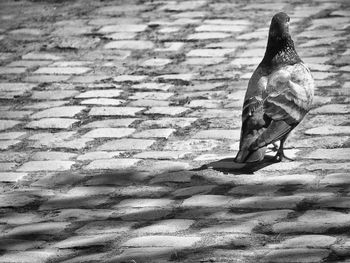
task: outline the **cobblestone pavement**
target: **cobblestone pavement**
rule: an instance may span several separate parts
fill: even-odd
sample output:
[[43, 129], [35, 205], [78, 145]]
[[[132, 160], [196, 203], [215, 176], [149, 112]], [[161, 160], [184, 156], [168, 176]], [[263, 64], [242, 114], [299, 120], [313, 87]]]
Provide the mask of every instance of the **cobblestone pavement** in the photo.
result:
[[[223, 1], [207, 0], [185, 1], [19, 1], [1, 0], [0, 9], [0, 95], [1, 99], [0, 128], [0, 262], [130, 262], [350, 262], [350, 118], [349, 94], [350, 84], [350, 6], [348, 0], [290, 1]], [[238, 146], [241, 106], [248, 79], [264, 54], [269, 23], [272, 15], [282, 9], [291, 16], [292, 32], [299, 54], [311, 69], [317, 84], [314, 108], [288, 141], [288, 155], [297, 158], [294, 162], [270, 164], [252, 173], [232, 173], [227, 161], [216, 162], [213, 169], [196, 169], [208, 163], [234, 157]]]

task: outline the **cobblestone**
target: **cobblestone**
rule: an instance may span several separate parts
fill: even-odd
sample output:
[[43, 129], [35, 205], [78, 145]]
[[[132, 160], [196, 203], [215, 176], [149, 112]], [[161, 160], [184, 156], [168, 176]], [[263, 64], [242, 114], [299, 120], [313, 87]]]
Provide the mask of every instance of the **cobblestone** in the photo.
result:
[[265, 262], [283, 263], [292, 262], [314, 262], [312, 263], [322, 262], [324, 258], [325, 258], [329, 255], [330, 251], [329, 250], [321, 249], [310, 249], [300, 248], [297, 248], [293, 249], [284, 249], [276, 250], [271, 252], [266, 255], [266, 260]]
[[32, 161], [25, 163], [20, 167], [16, 170], [21, 171], [58, 171], [69, 170], [74, 163], [75, 162], [69, 161]]
[[85, 169], [90, 170], [95, 170], [100, 169], [98, 170], [110, 169], [108, 170], [123, 169], [128, 168], [133, 166], [136, 165], [139, 160], [140, 159], [104, 159], [100, 160], [95, 160], [90, 163]]
[[33, 73], [36, 74], [49, 74], [68, 75], [76, 75], [83, 74], [91, 70], [90, 68], [84, 67], [42, 67], [40, 68]]
[[21, 207], [29, 204], [35, 201], [35, 197], [27, 195], [24, 195], [20, 193], [12, 192], [14, 193], [4, 194], [0, 194], [0, 203], [2, 208], [7, 207]]
[[22, 122], [18, 121], [10, 120], [5, 120], [1, 119], [0, 122], [0, 130], [6, 130], [11, 128], [15, 126], [20, 123]]
[[296, 222], [283, 222], [273, 225], [273, 231], [279, 233], [296, 233], [300, 232], [315, 233], [325, 233], [329, 228], [336, 229], [341, 229], [348, 226], [349, 222], [349, 214], [324, 210], [310, 210], [298, 218]]
[[68, 129], [72, 127], [72, 125], [78, 122], [79, 122], [79, 120], [70, 118], [43, 118], [37, 121], [33, 121], [29, 122], [26, 126], [27, 128], [38, 129]]
[[339, 160], [348, 160], [350, 157], [350, 149], [348, 148], [341, 148], [337, 149], [318, 149], [315, 151], [306, 156], [306, 158], [315, 159], [320, 159]]
[[189, 247], [193, 245], [201, 239], [200, 237], [192, 236], [187, 237], [167, 236], [146, 236], [144, 237], [140, 237], [132, 239], [122, 244], [122, 246], [127, 247], [169, 247], [178, 248]]
[[109, 128], [124, 127], [128, 127], [137, 119], [133, 118], [128, 118], [124, 119], [110, 119], [99, 121], [98, 121], [91, 122], [82, 127], [87, 128]]
[[66, 239], [53, 245], [53, 247], [60, 248], [70, 248], [83, 247], [96, 246], [105, 244], [114, 240], [118, 237], [116, 234], [112, 234], [106, 233], [107, 234], [94, 235], [90, 236], [86, 235], [80, 236], [74, 236]]
[[149, 129], [151, 130], [146, 130], [133, 134], [132, 136], [136, 138], [166, 138], [166, 139], [176, 130], [172, 129]]
[[7, 172], [1, 172], [0, 175], [0, 181], [3, 182], [16, 182], [21, 180], [28, 175], [27, 173], [23, 173]]
[[122, 40], [118, 41], [113, 41], [105, 45], [104, 49], [125, 49], [140, 50], [149, 49], [153, 47], [154, 45], [153, 43], [149, 41], [133, 40]]
[[349, 126], [337, 126], [325, 125], [327, 126], [318, 127], [310, 129], [305, 131], [305, 134], [310, 135], [334, 135], [349, 134]]
[[34, 153], [31, 157], [31, 160], [37, 161], [54, 160], [67, 160], [74, 159], [77, 155], [77, 154], [65, 152], [59, 152], [51, 151], [49, 152], [38, 152]]
[[328, 104], [330, 105], [325, 105], [319, 108], [317, 108], [312, 111], [311, 110], [311, 114], [329, 114], [333, 113], [338, 114], [343, 114], [350, 113], [350, 108], [348, 105], [344, 104]]
[[186, 230], [195, 222], [194, 220], [182, 219], [172, 219], [168, 220], [164, 220], [152, 225], [141, 228], [137, 230], [138, 232], [142, 234], [153, 233], [168, 233], [168, 234]]
[[348, 256], [350, 252], [349, 251], [350, 246], [350, 242], [348, 238], [344, 243], [338, 244], [332, 246], [332, 251], [336, 253], [337, 255], [344, 256]]
[[83, 135], [84, 137], [93, 138], [119, 138], [126, 137], [134, 133], [135, 129], [131, 128], [98, 128], [93, 130]]
[[90, 109], [89, 115], [94, 116], [135, 116], [136, 114], [137, 113], [145, 109], [141, 107], [94, 107]]
[[328, 248], [336, 242], [338, 240], [334, 237], [325, 235], [305, 235], [297, 237], [288, 239], [279, 244], [278, 247], [289, 248]]
[[191, 50], [187, 55], [187, 56], [192, 57], [222, 57], [235, 51], [235, 49], [194, 49], [196, 50]]
[[[314, 0], [303, 3], [290, 1], [253, 3], [205, 0], [129, 2], [123, 1], [4, 1], [0, 3], [1, 14], [0, 45], [1, 74], [0, 89], [0, 204], [1, 262], [199, 262], [349, 262], [349, 248], [349, 154], [349, 28], [348, 3], [344, 0]], [[285, 146], [285, 154], [297, 160], [293, 162], [270, 162], [240, 170], [233, 169], [233, 159], [239, 146], [241, 110], [248, 81], [265, 52], [270, 18], [280, 10], [286, 10], [291, 18], [291, 31], [299, 55], [308, 66], [316, 81], [315, 96], [311, 111], [290, 136]], [[268, 156], [274, 155], [274, 149], [268, 148]]]
[[197, 207], [218, 207], [216, 206], [224, 207], [228, 207], [233, 198], [225, 196], [217, 195], [195, 195], [185, 200], [184, 199], [182, 206], [186, 208]]
[[115, 150], [144, 150], [148, 148], [153, 144], [155, 143], [155, 140], [143, 139], [122, 139], [118, 140], [115, 140], [107, 142], [99, 147], [98, 146], [98, 150], [114, 151]]
[[143, 113], [148, 114], [154, 114], [165, 115], [176, 116], [184, 113], [189, 110], [188, 109], [184, 107], [153, 107]]
[[86, 108], [82, 106], [63, 106], [61, 107], [57, 107], [44, 110], [31, 115], [31, 118], [36, 119], [44, 118], [61, 117], [73, 117], [80, 112]]
[[144, 159], [148, 159], [171, 160], [180, 159], [185, 157], [191, 153], [192, 152], [176, 151], [144, 151], [146, 152], [139, 153], [135, 155], [134, 156], [134, 157]]
[[35, 100], [60, 100], [69, 98], [73, 97], [78, 94], [78, 92], [73, 90], [51, 90], [49, 91], [34, 91], [32, 94], [31, 98]]
[[49, 260], [54, 260], [59, 258], [62, 257], [64, 258], [68, 251], [62, 252], [59, 251], [54, 249], [37, 249], [35, 250], [31, 250], [9, 253], [5, 254], [0, 257], [0, 260], [4, 262], [14, 262], [12, 263], [19, 262], [28, 263], [33, 262], [44, 263], [48, 261]]
[[117, 89], [108, 89], [106, 90], [92, 90], [84, 92], [75, 97], [78, 98], [94, 98], [101, 97], [106, 98], [119, 97], [122, 91]]

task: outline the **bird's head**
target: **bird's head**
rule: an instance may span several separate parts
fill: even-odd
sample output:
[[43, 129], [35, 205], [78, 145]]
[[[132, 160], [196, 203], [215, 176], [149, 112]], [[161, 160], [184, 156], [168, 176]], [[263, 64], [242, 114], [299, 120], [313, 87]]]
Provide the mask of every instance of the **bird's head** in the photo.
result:
[[263, 65], [273, 65], [277, 66], [283, 63], [286, 64], [293, 64], [302, 61], [295, 50], [294, 43], [289, 32], [289, 24], [290, 18], [287, 14], [283, 12], [279, 12], [273, 16], [270, 27], [268, 41], [266, 50], [265, 55], [262, 62]]
[[269, 31], [269, 36], [276, 39], [283, 39], [289, 36], [289, 26], [290, 18], [287, 14], [283, 12], [278, 12], [280, 13], [275, 14], [272, 19]]

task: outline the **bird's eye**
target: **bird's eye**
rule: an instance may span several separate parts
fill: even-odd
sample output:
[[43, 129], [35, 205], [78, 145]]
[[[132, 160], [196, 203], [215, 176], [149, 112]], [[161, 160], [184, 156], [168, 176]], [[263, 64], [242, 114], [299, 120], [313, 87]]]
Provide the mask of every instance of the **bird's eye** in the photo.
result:
[[290, 22], [290, 18], [288, 16], [287, 21], [288, 22]]

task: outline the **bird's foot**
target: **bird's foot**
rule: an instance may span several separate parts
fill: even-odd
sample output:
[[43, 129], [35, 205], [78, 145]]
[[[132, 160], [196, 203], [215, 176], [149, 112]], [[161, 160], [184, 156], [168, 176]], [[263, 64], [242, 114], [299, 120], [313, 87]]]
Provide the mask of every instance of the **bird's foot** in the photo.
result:
[[291, 158], [286, 156], [283, 151], [278, 151], [274, 158], [275, 161], [278, 162], [284, 161], [286, 162], [290, 162], [295, 160]]
[[279, 147], [279, 145], [275, 142], [271, 144], [274, 146], [270, 149], [275, 152], [278, 151]]

